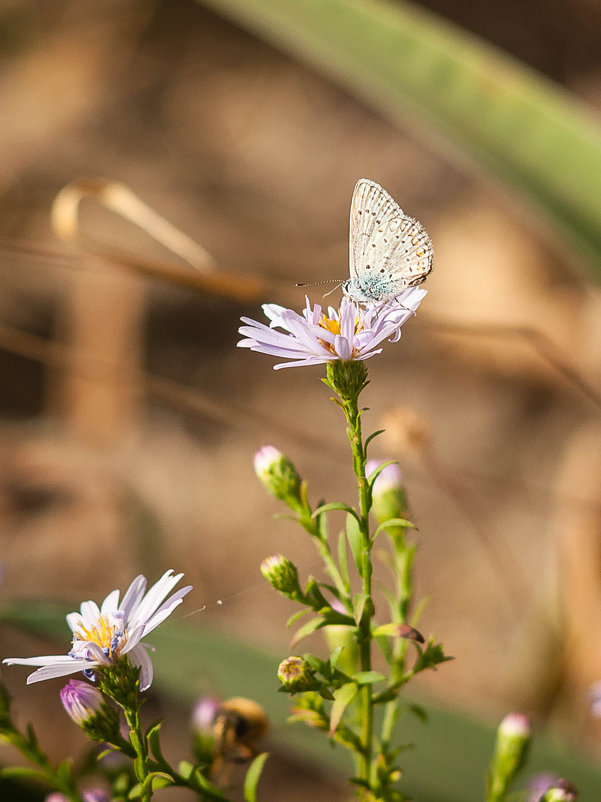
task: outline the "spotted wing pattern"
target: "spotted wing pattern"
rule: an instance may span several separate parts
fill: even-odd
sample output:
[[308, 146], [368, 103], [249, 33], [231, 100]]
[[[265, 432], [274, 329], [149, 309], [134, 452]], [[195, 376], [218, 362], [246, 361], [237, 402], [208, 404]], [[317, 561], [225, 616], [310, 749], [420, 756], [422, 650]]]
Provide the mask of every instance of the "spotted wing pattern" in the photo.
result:
[[433, 246], [427, 233], [419, 222], [406, 215], [394, 200], [379, 184], [367, 179], [361, 179], [356, 184], [352, 198], [350, 216], [350, 280], [343, 285], [344, 293], [360, 303], [376, 303], [392, 299], [409, 287], [420, 285], [432, 270]]

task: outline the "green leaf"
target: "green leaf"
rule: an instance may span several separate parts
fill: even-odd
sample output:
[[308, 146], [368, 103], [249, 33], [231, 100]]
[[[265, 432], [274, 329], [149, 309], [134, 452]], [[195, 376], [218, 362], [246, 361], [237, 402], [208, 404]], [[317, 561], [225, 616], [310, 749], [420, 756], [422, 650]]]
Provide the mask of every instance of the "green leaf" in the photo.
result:
[[308, 608], [307, 609], [303, 609], [294, 614], [290, 616], [286, 623], [286, 627], [288, 628], [294, 624], [298, 620], [309, 613], [312, 609]]
[[394, 3], [367, 0], [202, 0], [204, 4], [236, 21], [329, 77], [393, 120], [413, 129], [420, 140], [430, 131], [434, 145], [443, 140], [445, 153], [450, 142], [460, 153], [469, 155], [474, 163], [505, 181], [544, 213], [555, 230], [559, 227], [582, 253], [591, 257], [598, 269], [601, 265], [601, 135], [593, 117], [574, 96], [509, 56], [430, 11], [398, 0]]
[[354, 517], [350, 516], [347, 518], [346, 533], [347, 537], [358, 574], [361, 574], [362, 566], [362, 549], [363, 549], [360, 529], [357, 521]]
[[[370, 488], [372, 488], [377, 478], [384, 469], [390, 465], [394, 464], [398, 464], [398, 460], [387, 460], [379, 464], [375, 470], [371, 472], [368, 478]], [[373, 436], [380, 433], [385, 430], [381, 430], [381, 432], [376, 432]]]
[[291, 647], [295, 646], [298, 642], [320, 628], [325, 626], [325, 622], [321, 616], [317, 616], [309, 621], [299, 629], [297, 631], [294, 635], [291, 641]]
[[178, 765], [178, 772], [187, 782], [195, 770], [196, 767], [191, 762], [186, 760], [182, 760]]
[[201, 771], [198, 768], [194, 773], [194, 783], [202, 792], [207, 798], [216, 802], [231, 802], [221, 791], [218, 787], [211, 783], [209, 779], [203, 775]]
[[154, 772], [149, 774], [145, 782], [146, 786], [150, 785], [153, 791], [176, 784], [174, 778], [166, 772]]
[[379, 525], [374, 532], [371, 538], [372, 543], [381, 532], [394, 527], [400, 527], [406, 529], [412, 529], [417, 530], [417, 526], [409, 520], [401, 518], [390, 518]]
[[372, 433], [366, 438], [364, 446], [364, 453], [367, 454], [367, 450], [368, 446], [376, 437], [385, 432], [385, 431], [386, 430], [382, 429], [376, 431]]
[[252, 762], [247, 771], [244, 784], [244, 798], [246, 802], [257, 802], [257, 787], [265, 762], [269, 756], [269, 753], [265, 752], [256, 757]]
[[340, 573], [345, 586], [346, 592], [349, 593], [350, 589], [350, 580], [348, 568], [348, 559], [346, 541], [346, 535], [344, 531], [339, 533], [338, 542], [338, 558]]
[[161, 751], [160, 740], [160, 731], [162, 723], [161, 720], [151, 725], [148, 729], [146, 735], [151, 753], [158, 762], [165, 762]]
[[329, 662], [331, 669], [335, 669], [337, 663], [345, 647], [342, 645], [335, 648], [330, 655]]
[[372, 670], [370, 671], [358, 672], [352, 676], [352, 680], [358, 684], [359, 686], [364, 685], [372, 684], [386, 680], [386, 676], [377, 671]]
[[324, 513], [336, 510], [346, 512], [358, 521], [360, 520], [358, 513], [350, 506], [341, 502], [330, 502], [319, 507], [313, 511], [312, 517], [314, 518], [318, 517]]
[[356, 625], [359, 626], [362, 619], [366, 611], [366, 608], [373, 607], [373, 603], [369, 595], [362, 592], [355, 595], [353, 599], [353, 603], [354, 617]]
[[358, 693], [358, 687], [354, 682], [345, 684], [334, 692], [334, 701], [331, 708], [329, 733], [331, 737], [335, 732], [341, 720], [345, 710], [350, 703], [355, 698]]
[[418, 643], [423, 643], [425, 638], [414, 628], [407, 624], [396, 622], [392, 622], [379, 626], [373, 630], [372, 635], [375, 637], [385, 636], [402, 638], [407, 640], [411, 640]]

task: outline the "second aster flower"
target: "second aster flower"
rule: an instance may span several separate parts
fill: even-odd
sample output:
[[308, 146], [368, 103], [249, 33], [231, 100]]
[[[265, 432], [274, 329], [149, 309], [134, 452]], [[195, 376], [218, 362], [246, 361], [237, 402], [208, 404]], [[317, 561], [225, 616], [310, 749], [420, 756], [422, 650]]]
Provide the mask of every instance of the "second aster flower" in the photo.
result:
[[133, 665], [140, 668], [140, 690], [144, 691], [151, 685], [153, 674], [152, 664], [142, 639], [168, 617], [192, 588], [187, 586], [168, 596], [183, 575], [169, 570], [146, 592], [147, 580], [141, 574], [131, 584], [120, 602], [119, 590], [112, 591], [105, 599], [100, 607], [93, 601], [83, 602], [79, 611], [67, 614], [67, 621], [73, 633], [72, 647], [68, 655], [55, 655], [27, 658], [6, 658], [3, 663], [40, 667], [26, 678], [28, 684], [52, 678], [66, 676], [82, 671], [88, 675], [93, 674], [95, 668], [108, 667], [127, 657]]
[[381, 352], [381, 344], [386, 340], [396, 342], [400, 338], [402, 325], [417, 309], [427, 290], [412, 286], [393, 302], [364, 309], [346, 297], [342, 298], [339, 310], [329, 307], [325, 313], [319, 304], [311, 305], [308, 299], [302, 314], [275, 304], [265, 304], [262, 309], [270, 322], [268, 326], [243, 316], [239, 332], [245, 338], [238, 342], [238, 346], [288, 360], [275, 365], [274, 369], [289, 367], [319, 364], [335, 361], [365, 360]]

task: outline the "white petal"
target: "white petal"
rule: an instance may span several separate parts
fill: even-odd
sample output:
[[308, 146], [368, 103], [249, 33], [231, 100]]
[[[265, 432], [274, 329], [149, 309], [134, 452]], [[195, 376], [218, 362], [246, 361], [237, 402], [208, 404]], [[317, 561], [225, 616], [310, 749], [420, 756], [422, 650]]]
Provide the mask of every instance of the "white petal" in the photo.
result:
[[131, 611], [140, 603], [145, 591], [147, 582], [145, 577], [142, 575], [138, 575], [132, 582], [123, 597], [121, 604], [121, 608], [125, 614], [125, 620], [128, 621]]
[[58, 665], [48, 665], [38, 669], [27, 677], [27, 684], [31, 684], [49, 679], [66, 676], [87, 669], [93, 668], [97, 665], [96, 663], [82, 660], [70, 659], [68, 664]]
[[81, 613], [77, 612], [70, 612], [66, 617], [67, 622], [72, 632], [75, 632], [75, 630], [80, 628], [82, 621]]
[[119, 600], [120, 592], [117, 588], [107, 595], [107, 596], [104, 600], [101, 607], [101, 615], [107, 615], [113, 612], [119, 608]]
[[173, 569], [169, 569], [148, 591], [138, 606], [132, 610], [129, 623], [135, 627], [140, 624], [146, 624], [148, 620], [154, 613], [156, 609], [179, 581], [183, 577], [183, 573], [173, 575]]
[[40, 666], [56, 664], [60, 663], [73, 662], [73, 658], [63, 654], [64, 655], [54, 655], [25, 658], [5, 658], [2, 662], [8, 665], [19, 665]]
[[100, 616], [100, 610], [97, 604], [93, 600], [82, 602], [81, 607], [81, 616], [84, 626], [88, 629], [94, 628], [97, 624]]
[[146, 624], [144, 628], [144, 636], [154, 629], [168, 617], [178, 605], [182, 603], [183, 597], [193, 589], [193, 586], [189, 585], [179, 590], [170, 597], [151, 617]]
[[135, 665], [140, 667], [140, 692], [144, 691], [148, 689], [152, 683], [153, 677], [153, 667], [149, 656], [144, 646], [140, 644], [129, 653], [129, 657]]

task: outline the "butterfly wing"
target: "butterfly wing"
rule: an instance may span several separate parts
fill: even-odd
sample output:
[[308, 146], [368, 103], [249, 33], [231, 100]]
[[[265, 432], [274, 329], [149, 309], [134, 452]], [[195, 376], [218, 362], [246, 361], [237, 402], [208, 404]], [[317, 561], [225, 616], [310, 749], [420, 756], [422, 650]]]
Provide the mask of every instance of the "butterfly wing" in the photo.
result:
[[350, 215], [350, 279], [346, 288], [347, 294], [361, 302], [370, 302], [386, 300], [394, 297], [407, 288], [422, 283], [432, 269], [433, 247], [428, 234], [420, 223], [407, 215], [380, 185], [367, 179], [357, 181], [353, 194]]

